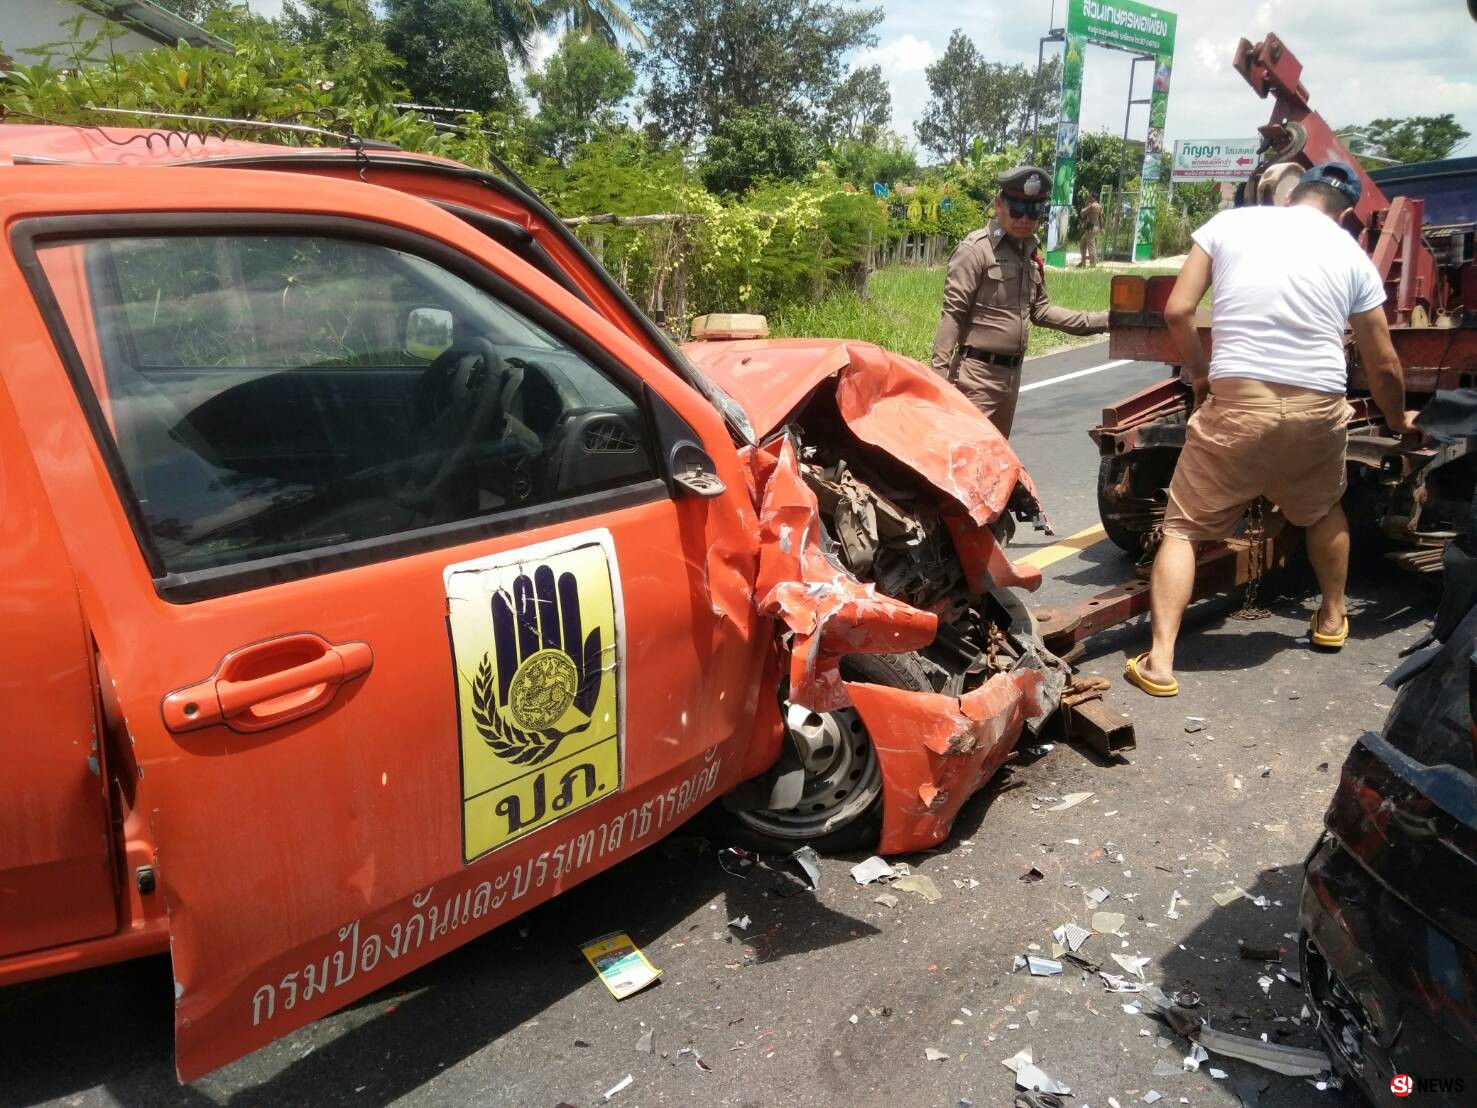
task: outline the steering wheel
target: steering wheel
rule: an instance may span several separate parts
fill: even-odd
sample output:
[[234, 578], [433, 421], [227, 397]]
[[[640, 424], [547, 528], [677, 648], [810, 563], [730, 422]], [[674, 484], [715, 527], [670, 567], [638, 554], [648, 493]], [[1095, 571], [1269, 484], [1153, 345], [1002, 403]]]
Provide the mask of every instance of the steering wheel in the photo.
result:
[[418, 379], [413, 402], [416, 450], [402, 477], [393, 478], [392, 494], [405, 505], [418, 507], [432, 500], [478, 456], [479, 448], [502, 437], [509, 399], [522, 383], [523, 369], [507, 365], [490, 342], [478, 335], [454, 344], [435, 358]]

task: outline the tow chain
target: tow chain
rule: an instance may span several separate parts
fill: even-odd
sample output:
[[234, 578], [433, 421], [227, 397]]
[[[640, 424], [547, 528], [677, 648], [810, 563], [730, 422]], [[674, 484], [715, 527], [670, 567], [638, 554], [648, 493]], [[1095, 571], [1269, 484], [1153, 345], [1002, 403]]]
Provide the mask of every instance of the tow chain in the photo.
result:
[[1266, 551], [1266, 539], [1264, 515], [1264, 499], [1258, 498], [1252, 504], [1249, 513], [1249, 524], [1247, 532], [1248, 548], [1248, 577], [1242, 607], [1230, 616], [1234, 619], [1248, 621], [1268, 618], [1271, 614], [1269, 609], [1256, 606], [1258, 591], [1265, 571]]

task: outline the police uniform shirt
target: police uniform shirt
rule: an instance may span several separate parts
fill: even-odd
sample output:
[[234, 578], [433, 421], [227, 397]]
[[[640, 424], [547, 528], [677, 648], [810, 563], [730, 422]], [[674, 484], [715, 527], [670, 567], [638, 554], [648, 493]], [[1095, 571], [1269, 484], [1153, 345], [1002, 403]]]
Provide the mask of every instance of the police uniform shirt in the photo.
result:
[[1046, 291], [1044, 275], [1034, 259], [1040, 243], [1034, 236], [1021, 243], [1010, 237], [994, 218], [987, 226], [964, 237], [948, 263], [943, 308], [933, 347], [932, 367], [947, 375], [953, 349], [957, 344], [1009, 357], [1025, 352], [1031, 322], [1073, 334], [1084, 335], [1100, 333], [1107, 329], [1108, 311], [1090, 312], [1053, 306]]

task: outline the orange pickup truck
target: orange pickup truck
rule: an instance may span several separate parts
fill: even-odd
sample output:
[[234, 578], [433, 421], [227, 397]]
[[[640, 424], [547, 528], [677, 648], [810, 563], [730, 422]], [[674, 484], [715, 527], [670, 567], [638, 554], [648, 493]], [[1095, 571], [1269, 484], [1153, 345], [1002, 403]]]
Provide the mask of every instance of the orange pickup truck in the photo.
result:
[[0, 985], [168, 950], [175, 978], [177, 1070], [186, 1081], [346, 1004], [652, 843], [722, 795], [740, 829], [778, 849], [871, 842], [892, 853], [939, 842], [962, 804], [1056, 708], [1068, 670], [1046, 650], [1015, 590], [1040, 582], [1037, 571], [1012, 566], [998, 540], [1005, 516], [1041, 519], [1029, 480], [1007, 445], [948, 384], [915, 363], [861, 343], [721, 339], [676, 349], [592, 260], [565, 226], [514, 178], [385, 147], [299, 148], [168, 131], [0, 125], [0, 295], [6, 305], [0, 402]]

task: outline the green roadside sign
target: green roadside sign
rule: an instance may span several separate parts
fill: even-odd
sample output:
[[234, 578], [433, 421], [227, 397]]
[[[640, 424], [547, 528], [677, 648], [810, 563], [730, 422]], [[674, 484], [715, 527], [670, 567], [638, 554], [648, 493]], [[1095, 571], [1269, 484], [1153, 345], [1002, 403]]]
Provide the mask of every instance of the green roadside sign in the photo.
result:
[[1144, 160], [1141, 168], [1139, 201], [1132, 254], [1137, 261], [1150, 257], [1157, 206], [1162, 185], [1159, 179], [1177, 18], [1174, 12], [1129, 0], [1069, 0], [1066, 22], [1066, 34], [1057, 140], [1057, 158], [1053, 181], [1051, 222], [1048, 227], [1047, 261], [1054, 265], [1065, 265], [1065, 242], [1068, 219], [1074, 203], [1077, 146], [1085, 47], [1094, 44], [1154, 58], [1154, 68]]

